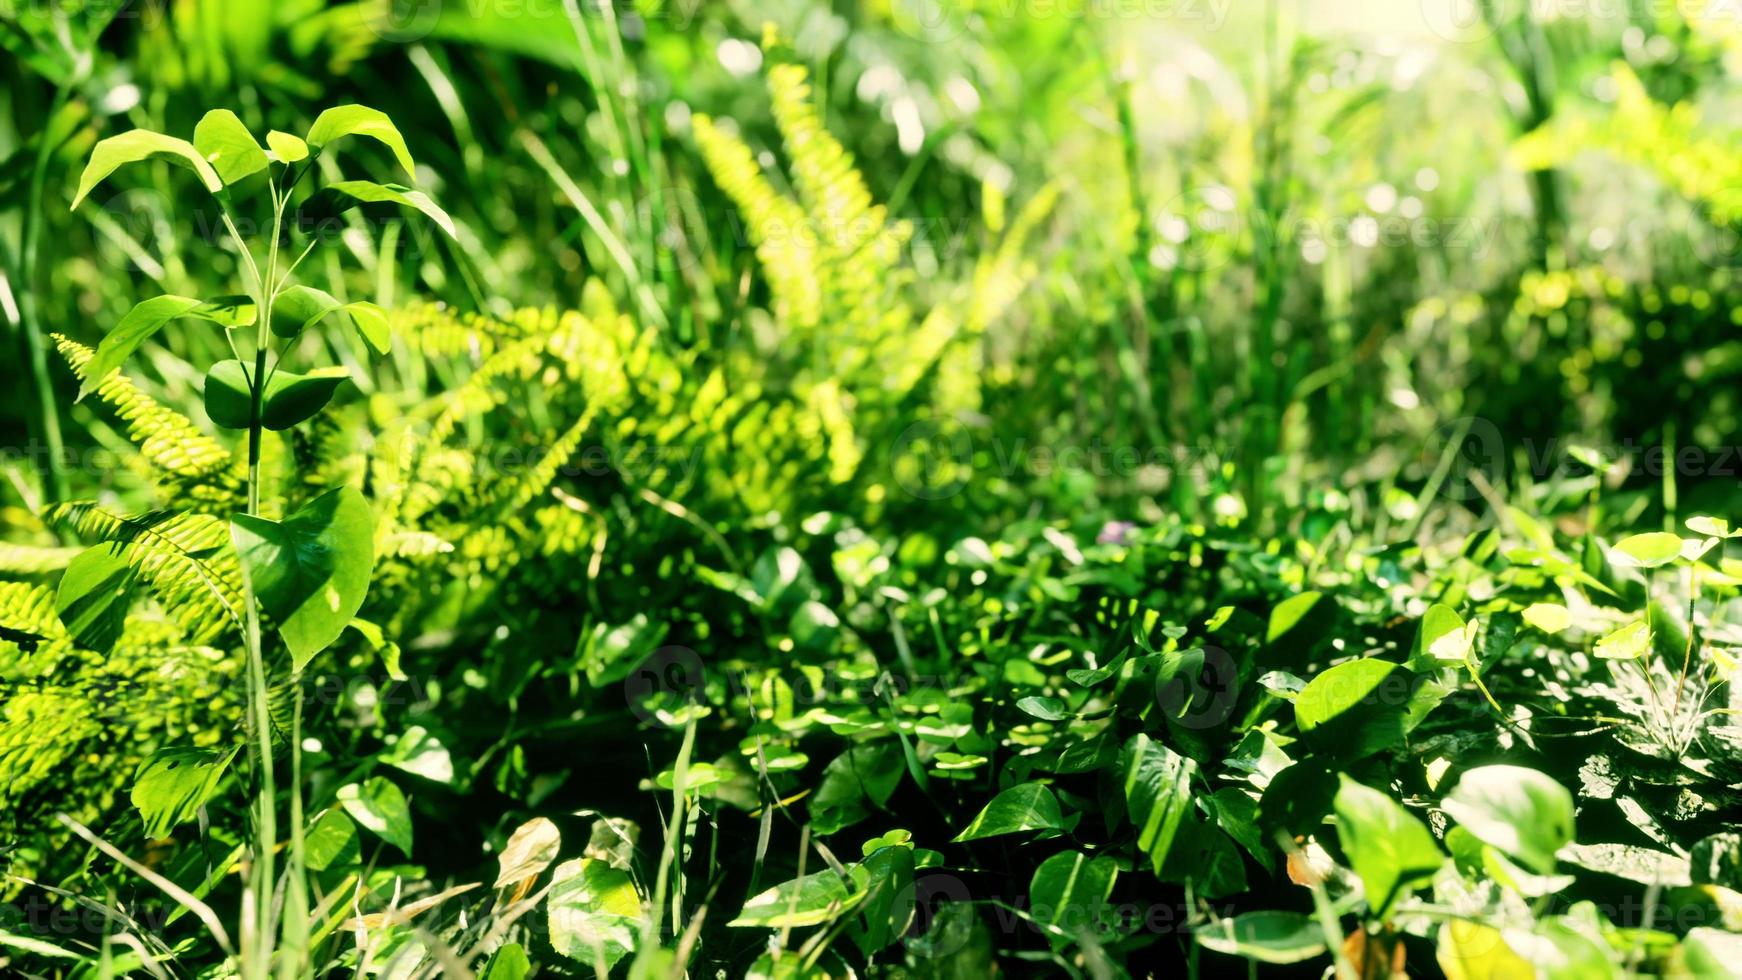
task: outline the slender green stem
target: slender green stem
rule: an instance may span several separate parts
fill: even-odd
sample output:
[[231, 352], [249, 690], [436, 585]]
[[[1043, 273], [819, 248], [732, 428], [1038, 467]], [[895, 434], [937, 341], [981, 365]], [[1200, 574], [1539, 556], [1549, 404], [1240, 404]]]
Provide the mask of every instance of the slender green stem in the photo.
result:
[[49, 130], [67, 100], [68, 85], [58, 85], [39, 142], [24, 211], [21, 231], [18, 300], [20, 319], [38, 403], [38, 412], [47, 458], [42, 470], [54, 500], [66, 500], [68, 490], [60, 418], [47, 363], [46, 348], [36, 306], [36, 278], [38, 245], [40, 235], [43, 186], [52, 148]]

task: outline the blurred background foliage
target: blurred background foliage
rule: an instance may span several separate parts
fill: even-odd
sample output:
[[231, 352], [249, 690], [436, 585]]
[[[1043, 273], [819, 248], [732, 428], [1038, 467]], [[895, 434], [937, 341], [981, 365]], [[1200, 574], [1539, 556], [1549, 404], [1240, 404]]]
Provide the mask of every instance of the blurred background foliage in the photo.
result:
[[[174, 229], [185, 202], [168, 175], [122, 187], [85, 216], [66, 212], [72, 174], [96, 138], [136, 125], [184, 133], [208, 106], [233, 106], [251, 125], [295, 129], [316, 105], [351, 100], [387, 105], [422, 148], [419, 179], [461, 219], [457, 247], [413, 229], [346, 241], [364, 270], [334, 288], [396, 303], [417, 297], [499, 315], [517, 306], [574, 306], [586, 282], [599, 280], [669, 348], [720, 359], [755, 326], [766, 297], [742, 211], [702, 166], [692, 121], [699, 114], [726, 120], [770, 166], [779, 147], [760, 75], [765, 24], [814, 76], [814, 100], [879, 201], [913, 230], [901, 248], [921, 311], [969, 277], [1018, 206], [1044, 190], [1058, 201], [1022, 252], [1034, 275], [1025, 296], [989, 325], [978, 364], [986, 396], [972, 411], [930, 421], [930, 475], [948, 481], [965, 445], [988, 512], [1036, 498], [1011, 483], [1045, 483], [1059, 507], [1196, 512], [1208, 503], [1276, 526], [1313, 486], [1418, 488], [1429, 480], [1455, 420], [1478, 416], [1506, 435], [1497, 470], [1559, 441], [1724, 446], [1736, 438], [1732, 379], [1738, 367], [1733, 106], [1740, 28], [1720, 11], [1625, 2], [1578, 18], [1507, 2], [1171, 4], [1161, 13], [1122, 6], [948, 1], [584, 4], [576, 1], [6, 4], [5, 108], [0, 109], [0, 241], [5, 249], [4, 309], [24, 366], [52, 330], [90, 340], [140, 293], [234, 272], [206, 214], [193, 235]], [[49, 445], [67, 413], [67, 372], [23, 369], [4, 415], [8, 446]], [[1157, 466], [1010, 468], [1013, 433], [1027, 446], [1118, 446]], [[170, 400], [194, 379], [172, 356], [153, 366]], [[23, 397], [45, 378], [53, 396]]]

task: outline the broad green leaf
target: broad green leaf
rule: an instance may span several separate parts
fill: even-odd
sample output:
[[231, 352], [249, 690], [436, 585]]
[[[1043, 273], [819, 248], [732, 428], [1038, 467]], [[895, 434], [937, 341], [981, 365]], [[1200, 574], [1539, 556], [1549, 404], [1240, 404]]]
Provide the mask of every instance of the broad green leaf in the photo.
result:
[[1195, 763], [1142, 734], [1136, 734], [1128, 741], [1121, 758], [1120, 771], [1127, 812], [1138, 831], [1138, 848], [1150, 857], [1152, 868], [1159, 872], [1168, 855], [1182, 819], [1190, 807], [1190, 780], [1197, 767]]
[[97, 389], [106, 378], [123, 364], [139, 346], [171, 321], [181, 317], [194, 317], [232, 326], [253, 322], [253, 305], [242, 297], [224, 297], [210, 302], [183, 296], [165, 295], [139, 302], [102, 340], [88, 365], [78, 398], [83, 398]]
[[1161, 880], [1190, 885], [1194, 894], [1214, 900], [1245, 892], [1248, 888], [1245, 865], [1233, 840], [1217, 828], [1211, 820], [1199, 817], [1195, 811], [1188, 811], [1180, 822], [1165, 861], [1157, 873]]
[[1406, 891], [1430, 878], [1445, 861], [1430, 830], [1391, 797], [1343, 776], [1334, 802], [1339, 840], [1352, 868], [1362, 880], [1368, 905], [1376, 919], [1386, 919], [1392, 906]]
[[1017, 701], [1016, 707], [1025, 714], [1043, 721], [1059, 721], [1073, 716], [1064, 701], [1056, 697], [1044, 696], [1026, 696]]
[[1651, 647], [1652, 633], [1642, 619], [1623, 626], [1598, 639], [1594, 648], [1594, 655], [1601, 659], [1622, 660], [1638, 659]]
[[1199, 944], [1214, 951], [1268, 964], [1287, 964], [1301, 962], [1322, 955], [1325, 951], [1323, 927], [1308, 915], [1285, 911], [1255, 911], [1216, 921], [1195, 930], [1193, 934]]
[[614, 965], [635, 948], [642, 912], [641, 900], [630, 875], [599, 860], [585, 857], [564, 862], [556, 868], [546, 904], [550, 944], [559, 954], [589, 966], [602, 957], [607, 966]]
[[1018, 784], [999, 793], [953, 841], [960, 842], [1036, 830], [1056, 830], [1064, 825], [1058, 799], [1046, 784], [1036, 781]]
[[1733, 535], [1727, 520], [1706, 516], [1697, 516], [1688, 519], [1685, 523], [1688, 528], [1698, 534], [1719, 538], [1727, 538]]
[[284, 288], [273, 300], [271, 328], [274, 334], [283, 338], [294, 338], [326, 317], [343, 309], [344, 304], [330, 294], [311, 286], [295, 284]]
[[1611, 550], [1611, 558], [1614, 564], [1625, 567], [1639, 567], [1648, 568], [1661, 566], [1672, 562], [1681, 554], [1682, 540], [1678, 535], [1667, 532], [1650, 532], [1626, 537], [1616, 543]]
[[1558, 634], [1571, 626], [1571, 613], [1564, 605], [1552, 603], [1534, 603], [1523, 610], [1522, 617], [1525, 622], [1546, 633]]
[[491, 956], [481, 976], [481, 980], [524, 980], [532, 974], [532, 964], [523, 946], [518, 943], [509, 943], [497, 949]]
[[1447, 922], [1440, 927], [1436, 945], [1436, 961], [1449, 980], [1533, 980], [1537, 975], [1535, 967], [1508, 946], [1504, 935], [1498, 929], [1479, 923], [1460, 919]]
[[268, 147], [277, 161], [284, 164], [296, 163], [309, 157], [309, 147], [301, 138], [281, 131], [273, 130], [268, 133], [266, 138]]
[[1323, 597], [1321, 593], [1310, 591], [1289, 597], [1278, 604], [1271, 612], [1266, 631], [1267, 643], [1274, 643], [1290, 632], [1314, 611]]
[[1057, 931], [1063, 937], [1074, 938], [1079, 931], [1085, 929], [1096, 932], [1112, 924], [1101, 920], [1118, 873], [1117, 861], [1107, 856], [1090, 857], [1078, 851], [1064, 851], [1042, 862], [1033, 875], [1029, 887], [1030, 913], [1036, 921]]
[[356, 863], [361, 855], [355, 823], [340, 809], [327, 809], [316, 818], [305, 833], [305, 864], [312, 870], [323, 871], [331, 867], [341, 867]]
[[855, 746], [842, 753], [829, 763], [815, 792], [807, 804], [815, 834], [828, 835], [859, 822], [869, 815], [871, 806], [881, 807], [890, 799], [900, 782], [904, 769], [904, 757], [898, 743], [891, 738]]
[[137, 129], [101, 140], [95, 147], [81, 177], [72, 207], [76, 208], [95, 186], [121, 166], [149, 159], [164, 159], [193, 171], [208, 192], [215, 193], [223, 189], [224, 181], [192, 143], [152, 131]]
[[1542, 875], [1553, 871], [1556, 852], [1574, 838], [1574, 805], [1572, 795], [1560, 784], [1541, 772], [1519, 766], [1491, 765], [1466, 771], [1442, 805], [1447, 814], [1477, 839], [1523, 862], [1526, 867]]
[[341, 487], [314, 499], [280, 523], [251, 515], [236, 515], [231, 522], [231, 536], [259, 602], [276, 621], [297, 670], [337, 638], [360, 607], [366, 595], [373, 568], [374, 517], [366, 500], [352, 487]]
[[344, 810], [357, 824], [374, 833], [409, 857], [411, 852], [413, 832], [409, 808], [405, 797], [395, 784], [383, 777], [376, 776], [361, 784], [348, 784], [338, 789], [337, 798]]
[[1471, 653], [1479, 624], [1465, 622], [1455, 610], [1442, 604], [1431, 605], [1423, 618], [1420, 628], [1420, 649], [1434, 661], [1458, 663], [1465, 662]]
[[1411, 704], [1414, 678], [1411, 672], [1394, 663], [1374, 658], [1362, 658], [1333, 666], [1314, 677], [1294, 700], [1297, 725], [1311, 743], [1342, 759], [1362, 758], [1398, 743], [1407, 732], [1406, 710]]
[[[305, 375], [281, 370], [271, 372], [262, 406], [262, 425], [274, 431], [282, 431], [311, 418], [329, 403], [337, 388], [349, 379], [349, 373], [343, 367], [320, 368]], [[247, 374], [239, 361], [229, 359], [215, 363], [205, 379], [204, 400], [208, 415], [216, 425], [242, 430], [249, 429], [252, 406]]]
[[325, 186], [311, 201], [310, 207], [315, 215], [339, 214], [358, 204], [381, 203], [394, 203], [415, 209], [433, 220], [451, 237], [455, 237], [455, 227], [449, 215], [424, 193], [402, 185], [377, 183], [361, 180], [334, 182]]
[[1732, 976], [1742, 961], [1742, 935], [1706, 926], [1699, 926], [1690, 929], [1677, 950], [1675, 960], [1683, 975], [1692, 978], [1722, 978]]
[[733, 927], [755, 927], [775, 929], [807, 927], [831, 921], [857, 905], [864, 897], [864, 891], [850, 891], [847, 882], [834, 871], [826, 869], [773, 887], [750, 899], [737, 917], [727, 924]]
[[208, 112], [195, 127], [193, 145], [210, 164], [225, 184], [232, 184], [267, 167], [269, 162], [267, 155], [235, 113], [228, 109], [216, 109]]
[[390, 351], [392, 335], [390, 323], [386, 311], [376, 304], [365, 301], [356, 301], [348, 304], [343, 308], [357, 332], [376, 353], [384, 355]]
[[178, 747], [159, 749], [143, 762], [136, 775], [129, 799], [143, 817], [145, 838], [149, 840], [165, 838], [179, 825], [196, 818], [199, 810], [216, 792], [226, 769], [236, 750], [225, 751]]
[[561, 846], [560, 830], [548, 818], [538, 817], [522, 825], [510, 836], [498, 858], [499, 873], [493, 887], [498, 888], [509, 887], [540, 874], [555, 861]]
[[448, 784], [453, 782], [455, 773], [450, 754], [440, 740], [421, 725], [412, 725], [384, 752], [378, 756], [379, 761], [408, 773], [439, 783]]
[[108, 653], [121, 635], [137, 576], [118, 544], [103, 543], [86, 550], [69, 563], [60, 581], [56, 598], [56, 612], [67, 630], [81, 647], [101, 653]]
[[857, 905], [862, 928], [854, 937], [867, 956], [884, 948], [907, 932], [915, 913], [914, 889], [915, 851], [910, 845], [883, 846], [870, 852], [860, 866], [864, 873], [863, 883], [866, 895]]
[[317, 149], [321, 149], [334, 140], [349, 135], [366, 136], [377, 140], [389, 147], [396, 159], [409, 175], [415, 176], [415, 166], [404, 139], [386, 114], [366, 106], [352, 104], [330, 108], [322, 112], [308, 132], [305, 142]]

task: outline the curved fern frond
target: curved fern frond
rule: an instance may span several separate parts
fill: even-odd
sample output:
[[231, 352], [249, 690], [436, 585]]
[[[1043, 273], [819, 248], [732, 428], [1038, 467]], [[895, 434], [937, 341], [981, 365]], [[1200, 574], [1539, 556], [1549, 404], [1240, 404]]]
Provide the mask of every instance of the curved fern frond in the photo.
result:
[[[158, 479], [172, 495], [188, 494], [207, 501], [233, 503], [241, 497], [244, 477], [234, 455], [185, 416], [165, 407], [143, 392], [121, 372], [113, 372], [97, 386], [96, 393], [126, 425], [127, 438], [136, 444]], [[57, 333], [54, 337], [55, 345], [81, 381], [86, 380], [94, 350]]]
[[44, 523], [82, 536], [120, 544], [122, 558], [137, 571], [193, 643], [210, 643], [230, 628], [241, 628], [242, 588], [240, 565], [230, 545], [227, 523], [212, 516], [193, 513], [154, 512], [136, 517], [121, 516], [89, 501], [57, 504], [44, 513]]

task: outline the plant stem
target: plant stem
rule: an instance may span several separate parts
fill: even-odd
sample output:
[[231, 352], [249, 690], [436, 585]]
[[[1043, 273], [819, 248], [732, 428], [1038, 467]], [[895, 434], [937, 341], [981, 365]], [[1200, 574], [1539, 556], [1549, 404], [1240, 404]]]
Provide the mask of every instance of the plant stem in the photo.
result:
[[42, 192], [51, 152], [51, 127], [68, 98], [68, 85], [58, 85], [41, 133], [24, 209], [21, 233], [18, 302], [21, 327], [25, 339], [47, 458], [42, 470], [53, 500], [66, 500], [68, 490], [59, 413], [47, 364], [46, 349], [36, 307], [37, 246], [40, 237]]

